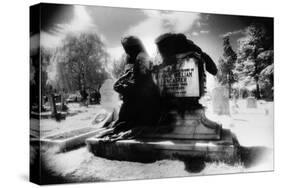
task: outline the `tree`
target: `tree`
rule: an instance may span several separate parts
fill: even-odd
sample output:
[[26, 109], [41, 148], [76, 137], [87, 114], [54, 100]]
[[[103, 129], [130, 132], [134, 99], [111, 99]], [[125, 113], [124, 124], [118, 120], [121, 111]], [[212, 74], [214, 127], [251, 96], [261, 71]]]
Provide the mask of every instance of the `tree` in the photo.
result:
[[41, 84], [40, 82], [41, 90], [41, 96], [42, 96], [46, 95], [48, 87], [48, 73], [47, 71], [49, 66], [51, 62], [52, 54], [53, 53], [52, 50], [43, 47], [42, 46], [40, 50], [41, 66]]
[[[241, 80], [245, 81], [245, 79], [252, 80], [256, 83], [256, 98], [261, 99], [260, 82], [264, 82], [263, 78], [261, 77], [261, 73], [269, 66], [273, 63], [273, 38], [272, 33], [270, 29], [267, 31], [266, 27], [262, 24], [258, 23], [254, 23], [245, 29], [245, 37], [239, 40], [238, 51], [238, 59], [236, 71], [238, 76]], [[273, 85], [273, 78], [272, 83]]]
[[107, 71], [106, 66], [108, 59], [108, 54], [106, 53], [104, 45], [100, 38], [97, 34], [88, 34], [84, 33], [79, 35], [67, 35], [65, 39], [62, 42], [62, 46], [57, 49], [53, 57], [53, 61], [55, 66], [56, 75], [54, 79], [59, 89], [67, 89], [68, 91], [72, 91], [81, 90], [87, 88], [99, 88], [102, 83], [109, 76]]
[[223, 41], [223, 51], [224, 49], [223, 55], [224, 56], [219, 59], [218, 71], [219, 69], [217, 76], [218, 82], [223, 85], [228, 85], [229, 89], [229, 98], [231, 98], [231, 92], [232, 84], [236, 81], [234, 72], [233, 71], [237, 58], [237, 56], [232, 47], [229, 40], [229, 36], [224, 36]]

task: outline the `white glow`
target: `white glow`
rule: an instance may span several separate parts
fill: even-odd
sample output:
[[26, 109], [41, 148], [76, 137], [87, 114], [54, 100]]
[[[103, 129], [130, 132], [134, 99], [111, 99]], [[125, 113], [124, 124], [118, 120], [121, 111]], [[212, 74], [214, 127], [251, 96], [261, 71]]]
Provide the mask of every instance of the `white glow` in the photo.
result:
[[93, 21], [87, 12], [84, 6], [74, 5], [74, 14], [73, 18], [69, 23], [61, 24], [57, 24], [58, 32], [55, 33], [57, 34], [52, 34], [42, 31], [41, 34], [41, 46], [47, 47], [50, 48], [54, 48], [58, 46], [61, 42], [62, 39], [69, 33], [93, 32], [97, 29], [96, 28], [93, 22]]
[[160, 35], [164, 33], [171, 32], [181, 32], [183, 33], [188, 31], [196, 21], [200, 18], [200, 14], [198, 13], [175, 12], [163, 12], [156, 10], [146, 10], [143, 12], [147, 15], [147, 19], [137, 25], [133, 26], [126, 31], [124, 35], [136, 35], [142, 40], [149, 55], [152, 56], [155, 54], [157, 49], [155, 43], [155, 39]]

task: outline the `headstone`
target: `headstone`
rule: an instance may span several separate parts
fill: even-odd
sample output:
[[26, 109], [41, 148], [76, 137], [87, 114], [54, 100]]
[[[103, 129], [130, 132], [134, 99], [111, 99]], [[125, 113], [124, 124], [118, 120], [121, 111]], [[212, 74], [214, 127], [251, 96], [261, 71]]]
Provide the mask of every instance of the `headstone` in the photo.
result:
[[57, 110], [56, 105], [55, 98], [54, 94], [50, 94], [49, 96], [50, 106], [52, 116], [56, 116], [57, 114]]
[[107, 79], [102, 85], [100, 89], [101, 99], [101, 103], [102, 107], [108, 110], [118, 110], [118, 109], [120, 106], [120, 100], [118, 94], [118, 93], [113, 90], [114, 80], [112, 79]]
[[[198, 100], [200, 84], [198, 77], [197, 67], [198, 62], [193, 58], [184, 60], [181, 65], [175, 66], [168, 66], [160, 68], [155, 74], [156, 81], [164, 101], [170, 104], [176, 104], [168, 107], [166, 115], [170, 121], [160, 121], [159, 125], [147, 130], [139, 135], [136, 139], [128, 138], [110, 142], [97, 137], [93, 137], [86, 140], [87, 148], [97, 156], [105, 157], [109, 159], [120, 160], [146, 162], [170, 158], [176, 158], [205, 157], [211, 160], [216, 160], [230, 162], [235, 160], [237, 155], [236, 139], [233, 135], [230, 130], [222, 129], [221, 125], [206, 118], [204, 107], [194, 109], [189, 106], [184, 105], [184, 103], [191, 104], [188, 100], [194, 100], [194, 96]], [[196, 91], [188, 91], [191, 88]]]
[[257, 108], [257, 100], [253, 97], [248, 97], [247, 100], [247, 108]]
[[[117, 139], [109, 140], [102, 137], [94, 137], [86, 140], [87, 148], [96, 155], [116, 160], [139, 161], [152, 161], [170, 158], [200, 157], [217, 160], [223, 160], [232, 161], [236, 156], [238, 142], [230, 130], [222, 129], [221, 125], [208, 119], [205, 115], [205, 109], [199, 102], [200, 97], [204, 94], [206, 81], [204, 65], [206, 61], [202, 60], [201, 56], [186, 47], [192, 47], [193, 42], [189, 42], [183, 34], [173, 34], [169, 33], [159, 37], [160, 39], [156, 41], [158, 48], [164, 61], [158, 66], [154, 67], [153, 72], [153, 79], [160, 93], [161, 103], [161, 117], [155, 126], [143, 126], [135, 127], [126, 132], [132, 132], [134, 136], [124, 137]], [[208, 64], [208, 70], [216, 74], [213, 67], [215, 64]], [[175, 43], [173, 39], [177, 40], [182, 46]]]
[[159, 88], [161, 96], [168, 106], [163, 108], [167, 109], [163, 119], [160, 123], [161, 129], [159, 134], [152, 133], [149, 137], [171, 138], [182, 139], [220, 139], [220, 133], [221, 129], [220, 125], [207, 119], [205, 116], [205, 109], [201, 106], [194, 108], [193, 104], [197, 104], [200, 97], [200, 83], [199, 75], [198, 66], [199, 60], [193, 57], [187, 57], [174, 64], [161, 67], [156, 73], [156, 82]]
[[160, 93], [163, 95], [170, 95], [174, 97], [199, 97], [200, 94], [199, 89], [199, 79], [198, 66], [196, 66], [197, 61], [193, 58], [190, 59], [186, 59], [179, 63], [173, 66], [171, 65], [165, 67], [159, 70], [157, 78], [158, 78], [158, 85], [160, 89]]
[[67, 110], [66, 101], [66, 95], [64, 91], [62, 92], [61, 93], [61, 99], [60, 97], [61, 101], [61, 107], [60, 105], [61, 111], [66, 111]]
[[213, 89], [212, 96], [213, 111], [215, 114], [222, 115], [228, 115], [230, 114], [229, 97], [228, 92], [228, 88], [224, 87], [225, 86], [221, 86]]
[[234, 96], [233, 99], [231, 106], [231, 113], [234, 114], [238, 114], [239, 112], [238, 97], [239, 96]]

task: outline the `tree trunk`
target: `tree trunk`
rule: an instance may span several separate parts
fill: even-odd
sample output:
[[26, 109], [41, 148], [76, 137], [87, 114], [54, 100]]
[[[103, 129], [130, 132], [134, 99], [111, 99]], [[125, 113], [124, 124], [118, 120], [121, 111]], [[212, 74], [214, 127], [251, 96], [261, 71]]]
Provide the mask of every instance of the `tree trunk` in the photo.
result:
[[228, 75], [228, 79], [229, 93], [229, 99], [231, 99], [231, 73], [229, 73]]
[[231, 83], [229, 81], [229, 99], [231, 99]]
[[259, 99], [261, 98], [260, 93], [260, 89], [258, 81], [258, 76], [255, 77], [256, 85], [256, 98]]

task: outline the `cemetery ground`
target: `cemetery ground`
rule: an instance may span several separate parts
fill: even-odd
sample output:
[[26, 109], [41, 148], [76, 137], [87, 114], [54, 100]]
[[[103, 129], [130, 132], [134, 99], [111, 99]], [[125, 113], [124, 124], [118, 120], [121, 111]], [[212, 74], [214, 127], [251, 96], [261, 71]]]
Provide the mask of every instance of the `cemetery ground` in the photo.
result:
[[[234, 102], [230, 100], [230, 115], [221, 115], [213, 114], [212, 101], [205, 101], [206, 111], [206, 116], [212, 120], [222, 124], [224, 128], [230, 129], [236, 135], [241, 146], [241, 160], [234, 164], [227, 164], [223, 162], [205, 162], [204, 168], [192, 169], [188, 168], [188, 162], [184, 162], [179, 160], [162, 160], [151, 163], [145, 163], [110, 160], [95, 156], [84, 146], [64, 152], [57, 152], [53, 147], [41, 147], [42, 155], [44, 159], [42, 176], [42, 180], [46, 183], [60, 183], [81, 182], [104, 181], [110, 181], [159, 178], [219, 174], [244, 172], [265, 171], [269, 171], [273, 169], [273, 122], [274, 111], [273, 102], [257, 101], [257, 108], [247, 108], [246, 100], [242, 99], [237, 101], [237, 106], [234, 108]], [[77, 103], [68, 104], [70, 116], [69, 114], [65, 120], [57, 121], [53, 119], [42, 119], [40, 129], [42, 137], [83, 128], [88, 128], [95, 129], [92, 123], [94, 116], [101, 107], [100, 105], [81, 106]], [[31, 128], [34, 131], [38, 131], [35, 127]]]

